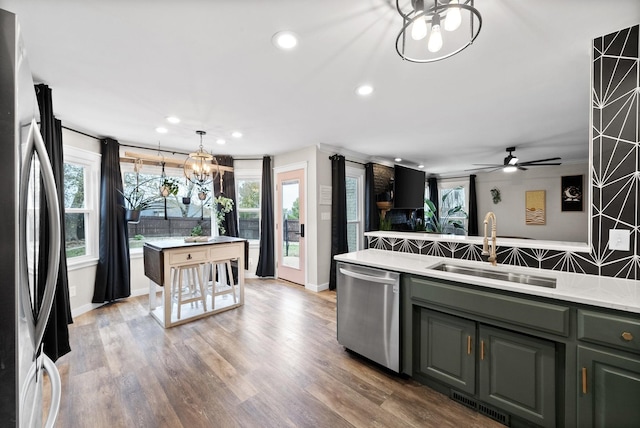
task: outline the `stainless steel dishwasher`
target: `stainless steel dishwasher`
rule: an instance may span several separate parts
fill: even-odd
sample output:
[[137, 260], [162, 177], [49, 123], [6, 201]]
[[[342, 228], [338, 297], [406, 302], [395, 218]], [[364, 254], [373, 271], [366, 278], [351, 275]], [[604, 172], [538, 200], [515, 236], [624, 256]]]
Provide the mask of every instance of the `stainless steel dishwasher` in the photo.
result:
[[400, 274], [353, 264], [337, 263], [337, 338], [339, 343], [349, 349], [396, 372], [400, 372], [400, 346], [399, 307], [400, 303], [399, 280]]

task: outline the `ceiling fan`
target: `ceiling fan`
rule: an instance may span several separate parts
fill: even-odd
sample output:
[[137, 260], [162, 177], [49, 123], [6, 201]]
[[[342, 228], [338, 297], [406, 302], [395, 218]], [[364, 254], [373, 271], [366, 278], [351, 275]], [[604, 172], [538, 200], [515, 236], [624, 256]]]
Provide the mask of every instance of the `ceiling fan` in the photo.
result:
[[503, 165], [497, 164], [472, 164], [480, 167], [471, 169], [471, 170], [492, 169], [497, 170], [502, 169], [506, 172], [513, 172], [517, 170], [527, 170], [529, 166], [546, 166], [561, 165], [561, 162], [550, 162], [553, 161], [560, 160], [560, 157], [547, 158], [524, 162], [520, 162], [517, 156], [513, 155], [513, 152], [517, 149], [514, 147], [509, 147], [505, 150], [509, 153], [504, 159]]

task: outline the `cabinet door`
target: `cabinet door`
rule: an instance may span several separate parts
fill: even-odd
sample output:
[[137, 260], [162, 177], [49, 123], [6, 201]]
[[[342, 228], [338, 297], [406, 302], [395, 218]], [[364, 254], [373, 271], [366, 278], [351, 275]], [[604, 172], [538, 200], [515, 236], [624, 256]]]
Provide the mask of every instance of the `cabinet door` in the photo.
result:
[[555, 426], [555, 410], [556, 406], [555, 389], [555, 344], [551, 342], [508, 331], [481, 325], [479, 329], [479, 397], [482, 401], [539, 425], [549, 427]]
[[418, 368], [421, 373], [436, 379], [461, 391], [471, 394], [475, 394], [475, 322], [425, 309], [420, 309], [420, 328], [417, 346], [419, 350], [419, 363]]
[[606, 352], [578, 346], [578, 368], [579, 372], [578, 393], [578, 427], [614, 427], [619, 428], [640, 426], [640, 360], [623, 357], [615, 352]]

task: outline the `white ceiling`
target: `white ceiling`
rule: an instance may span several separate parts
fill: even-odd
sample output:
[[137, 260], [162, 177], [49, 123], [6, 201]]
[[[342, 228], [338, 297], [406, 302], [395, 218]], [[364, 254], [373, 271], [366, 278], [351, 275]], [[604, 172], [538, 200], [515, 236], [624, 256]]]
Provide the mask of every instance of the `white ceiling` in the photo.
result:
[[[369, 159], [390, 159], [397, 156], [425, 166], [426, 173], [451, 174], [470, 168], [473, 163], [501, 163], [507, 146], [516, 146], [521, 161], [558, 156], [565, 162], [587, 158], [589, 133], [590, 51], [592, 38], [640, 23], [640, 0], [475, 0], [483, 18], [483, 29], [473, 46], [447, 60], [430, 64], [405, 63], [395, 52], [395, 39], [403, 21], [394, 9], [395, 0], [184, 0], [180, 1], [158, 0], [0, 0], [0, 7], [18, 14], [35, 81], [46, 83], [53, 89], [54, 111], [65, 126], [128, 143], [186, 151], [198, 148], [197, 129], [206, 130], [205, 148], [217, 154], [229, 154], [239, 157], [273, 155], [312, 145], [323, 144], [362, 154]], [[273, 33], [289, 29], [300, 36], [300, 46], [290, 53], [278, 50], [270, 43]], [[355, 96], [355, 88], [366, 81], [376, 88], [368, 99]], [[179, 125], [169, 125], [164, 119], [171, 114], [183, 119]], [[240, 141], [229, 137], [234, 129], [245, 133]], [[157, 125], [169, 128], [169, 134], [156, 134]], [[226, 146], [215, 145], [216, 138], [227, 139]]]

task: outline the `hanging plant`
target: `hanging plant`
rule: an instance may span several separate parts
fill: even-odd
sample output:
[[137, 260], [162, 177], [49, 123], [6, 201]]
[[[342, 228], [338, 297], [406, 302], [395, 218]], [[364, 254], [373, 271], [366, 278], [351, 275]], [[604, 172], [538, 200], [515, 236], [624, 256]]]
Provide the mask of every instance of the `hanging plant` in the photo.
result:
[[501, 202], [501, 195], [500, 190], [496, 188], [492, 188], [490, 191], [492, 196], [492, 199], [494, 204], [499, 204], [497, 203]]
[[161, 196], [166, 198], [171, 195], [177, 195], [179, 188], [177, 179], [165, 177], [162, 181], [160, 188], [160, 192]]
[[213, 200], [216, 206], [215, 214], [216, 218], [216, 221], [220, 235], [223, 235], [227, 232], [223, 225], [225, 215], [233, 210], [233, 200], [222, 195], [220, 195]]

